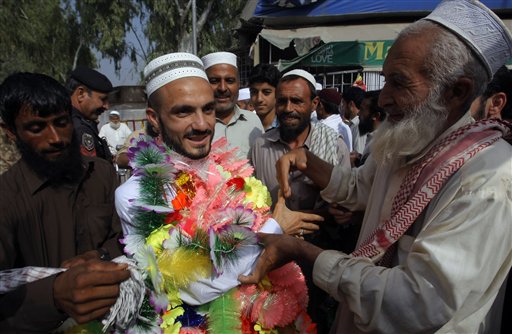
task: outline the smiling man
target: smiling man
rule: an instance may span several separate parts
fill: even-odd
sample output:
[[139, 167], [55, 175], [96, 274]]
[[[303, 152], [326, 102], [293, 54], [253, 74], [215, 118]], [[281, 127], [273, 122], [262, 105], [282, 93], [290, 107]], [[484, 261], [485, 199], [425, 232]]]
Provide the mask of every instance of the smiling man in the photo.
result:
[[99, 137], [97, 124], [98, 118], [109, 106], [108, 101], [108, 93], [113, 90], [112, 84], [107, 77], [95, 70], [84, 67], [78, 67], [72, 71], [66, 83], [67, 88], [71, 97], [71, 102], [73, 107], [72, 116], [75, 129], [75, 134], [80, 144], [80, 151], [83, 156], [97, 156], [110, 162], [112, 161], [112, 155], [109, 149], [108, 144], [105, 140]]
[[322, 190], [323, 198], [352, 210], [364, 209], [365, 213], [356, 250], [350, 254], [329, 250], [324, 250], [295, 238], [271, 236], [260, 236], [265, 249], [253, 276], [240, 278], [244, 282], [258, 281], [267, 269], [292, 260], [303, 261], [312, 265], [315, 284], [339, 301], [337, 317], [330, 333], [498, 333], [502, 306], [503, 286], [512, 265], [512, 227], [510, 216], [512, 208], [512, 146], [508, 142], [512, 129], [509, 123], [496, 120], [473, 121], [469, 109], [471, 103], [483, 90], [494, 74], [512, 55], [512, 36], [502, 21], [480, 2], [471, 0], [447, 0], [440, 3], [429, 16], [410, 25], [401, 32], [388, 53], [382, 71], [386, 82], [379, 96], [379, 105], [388, 115], [373, 137], [370, 156], [362, 167], [350, 169], [326, 163], [301, 147], [289, 153], [278, 162], [278, 176], [284, 196], [297, 196], [288, 181], [290, 169], [297, 168], [313, 180]]
[[238, 147], [240, 153], [240, 157], [246, 158], [250, 148], [255, 139], [259, 137], [264, 131], [260, 119], [252, 112], [239, 108], [237, 104], [240, 84], [236, 55], [229, 52], [216, 52], [203, 56], [201, 59], [210, 84], [214, 93], [216, 104], [215, 109], [216, 115], [216, 119], [214, 140], [224, 137], [226, 138], [230, 147]]
[[121, 253], [118, 241], [120, 230], [119, 219], [114, 208], [114, 192], [117, 185], [114, 168], [102, 159], [81, 156], [76, 138], [73, 134], [70, 98], [64, 87], [55, 80], [42, 74], [20, 73], [8, 76], [0, 86], [0, 111], [7, 134], [15, 141], [22, 155], [22, 159], [0, 177], [0, 270], [15, 269], [31, 266], [39, 267], [70, 268], [65, 272], [29, 283], [13, 291], [0, 295], [0, 332], [5, 333], [51, 332], [70, 316], [80, 323], [103, 317], [116, 300], [120, 282], [129, 277], [129, 272], [122, 266], [103, 260]]

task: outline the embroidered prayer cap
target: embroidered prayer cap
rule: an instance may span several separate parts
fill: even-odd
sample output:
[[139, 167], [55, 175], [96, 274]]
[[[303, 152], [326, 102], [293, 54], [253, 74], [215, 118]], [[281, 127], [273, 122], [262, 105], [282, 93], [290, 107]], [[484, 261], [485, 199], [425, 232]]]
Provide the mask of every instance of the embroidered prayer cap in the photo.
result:
[[113, 87], [110, 81], [106, 76], [99, 72], [93, 69], [85, 67], [79, 66], [74, 69], [70, 74], [70, 78], [72, 78], [84, 85], [91, 90], [96, 91], [102, 93], [108, 93], [112, 91]]
[[284, 74], [282, 77], [285, 77], [291, 75], [296, 75], [301, 77], [310, 82], [313, 86], [314, 87], [316, 87], [316, 83], [317, 83], [313, 75], [306, 71], [301, 69], [294, 69], [296, 70], [292, 70]]
[[317, 82], [315, 84], [315, 88], [317, 92], [322, 90], [323, 88], [322, 84]]
[[231, 65], [237, 68], [237, 56], [234, 54], [230, 52], [214, 52], [216, 53], [211, 53], [204, 56], [201, 59], [204, 65], [205, 70], [212, 66], [219, 64], [226, 64]]
[[111, 112], [110, 110], [109, 116], [120, 116], [120, 113], [118, 111], [114, 110], [112, 110]]
[[319, 98], [327, 102], [332, 103], [338, 106], [341, 102], [341, 94], [334, 88], [327, 88], [322, 90], [318, 93]]
[[466, 43], [473, 50], [484, 65], [487, 71], [490, 80], [496, 71], [512, 57], [512, 36], [510, 32], [498, 16], [479, 1], [473, 0], [445, 0], [438, 5], [428, 16], [422, 19], [433, 21], [454, 33]]
[[239, 90], [239, 94], [238, 101], [242, 101], [250, 99], [250, 92], [249, 88], [243, 88]]
[[163, 86], [175, 80], [187, 77], [199, 77], [208, 80], [201, 61], [197, 56], [189, 53], [179, 52], [164, 55], [157, 58], [148, 63], [144, 69], [144, 79], [146, 86], [146, 94], [149, 96]]

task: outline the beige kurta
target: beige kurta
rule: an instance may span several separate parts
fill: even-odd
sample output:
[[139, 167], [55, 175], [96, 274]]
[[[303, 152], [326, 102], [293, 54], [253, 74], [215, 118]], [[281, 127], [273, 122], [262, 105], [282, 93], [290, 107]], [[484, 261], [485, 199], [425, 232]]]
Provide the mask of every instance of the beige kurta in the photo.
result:
[[[490, 317], [496, 315], [489, 311], [512, 265], [512, 147], [502, 139], [489, 147], [482, 150], [451, 177], [404, 236], [398, 242], [398, 250], [394, 268], [377, 267], [365, 258], [353, 258], [340, 252], [323, 251], [315, 263], [313, 276], [316, 284], [340, 301], [336, 322], [332, 328], [331, 333], [354, 333], [371, 331], [389, 333], [417, 333], [421, 332], [466, 333], [496, 332], [497, 321], [489, 321]], [[349, 209], [367, 208], [358, 245], [382, 222], [390, 216], [391, 205], [402, 181], [413, 161], [400, 168], [393, 166], [377, 166], [371, 158], [361, 168], [350, 170], [335, 166], [329, 186], [321, 193], [326, 200], [339, 202]], [[471, 122], [471, 117], [467, 114], [445, 133]]]

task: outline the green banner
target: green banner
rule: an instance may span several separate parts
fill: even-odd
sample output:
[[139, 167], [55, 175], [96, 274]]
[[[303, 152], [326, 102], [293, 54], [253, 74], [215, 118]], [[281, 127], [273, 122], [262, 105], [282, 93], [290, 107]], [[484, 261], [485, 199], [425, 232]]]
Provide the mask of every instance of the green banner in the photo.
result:
[[321, 46], [300, 57], [288, 61], [284, 60], [280, 61], [279, 66], [281, 70], [304, 67], [381, 67], [389, 49], [394, 41], [392, 40], [377, 40], [373, 41], [357, 41], [335, 42], [328, 43]]

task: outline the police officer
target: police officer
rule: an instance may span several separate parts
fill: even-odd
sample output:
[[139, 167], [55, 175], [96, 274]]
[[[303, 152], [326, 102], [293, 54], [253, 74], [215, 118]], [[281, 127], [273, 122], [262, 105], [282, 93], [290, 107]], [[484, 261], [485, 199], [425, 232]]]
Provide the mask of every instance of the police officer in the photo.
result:
[[78, 67], [72, 71], [68, 80], [65, 85], [71, 95], [72, 109], [72, 117], [75, 130], [75, 134], [80, 144], [81, 154], [87, 156], [96, 156], [112, 162], [112, 156], [105, 140], [99, 137], [98, 133], [97, 122], [99, 115], [103, 113], [108, 107], [108, 93], [113, 90], [110, 80], [104, 75], [95, 70], [84, 67]]

